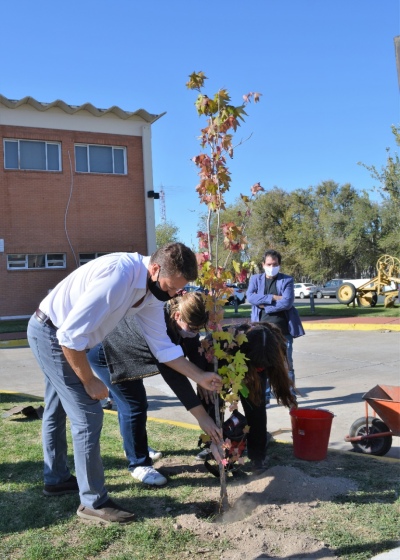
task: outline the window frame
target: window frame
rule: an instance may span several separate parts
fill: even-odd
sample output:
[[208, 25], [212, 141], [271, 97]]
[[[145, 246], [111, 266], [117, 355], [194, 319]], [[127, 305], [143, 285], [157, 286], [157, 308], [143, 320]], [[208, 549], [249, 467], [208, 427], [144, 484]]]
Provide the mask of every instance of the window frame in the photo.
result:
[[[4, 169], [8, 171], [36, 171], [43, 172], [58, 173], [62, 172], [62, 157], [61, 142], [55, 141], [41, 140], [37, 140], [18, 138], [3, 138], [3, 151], [4, 155], [3, 160]], [[27, 168], [21, 167], [21, 142], [30, 143], [40, 143], [45, 145], [45, 156], [46, 168]], [[7, 167], [6, 156], [6, 143], [17, 143], [17, 161], [18, 167]], [[58, 147], [58, 169], [48, 169], [49, 164], [48, 149], [49, 145], [53, 146], [54, 145]]]
[[[101, 174], [110, 175], [125, 176], [128, 174], [127, 167], [127, 146], [107, 145], [103, 144], [83, 143], [74, 143], [75, 168], [75, 172], [85, 174]], [[112, 163], [113, 170], [109, 172], [107, 171], [91, 171], [90, 160], [90, 147], [101, 148], [111, 148]], [[87, 171], [78, 170], [77, 167], [76, 147], [86, 148], [86, 157]], [[123, 153], [123, 165], [124, 169], [122, 173], [115, 171], [115, 164], [116, 166], [114, 150], [121, 150]]]
[[[83, 266], [85, 264], [94, 260], [99, 257], [103, 256], [107, 254], [110, 254], [110, 252], [86, 252], [84, 253], [80, 253], [78, 254], [79, 260], [79, 266]], [[82, 255], [93, 255], [93, 257], [91, 258], [82, 258]]]
[[[11, 271], [22, 270], [45, 270], [66, 269], [66, 253], [55, 253], [37, 253], [31, 254], [13, 253], [7, 254], [7, 270]], [[38, 258], [44, 257], [44, 266], [35, 267], [29, 266], [29, 260], [33, 258], [31, 257]], [[59, 266], [51, 263], [62, 260], [63, 264]], [[16, 257], [12, 261], [11, 257]], [[55, 258], [56, 254], [58, 258]]]

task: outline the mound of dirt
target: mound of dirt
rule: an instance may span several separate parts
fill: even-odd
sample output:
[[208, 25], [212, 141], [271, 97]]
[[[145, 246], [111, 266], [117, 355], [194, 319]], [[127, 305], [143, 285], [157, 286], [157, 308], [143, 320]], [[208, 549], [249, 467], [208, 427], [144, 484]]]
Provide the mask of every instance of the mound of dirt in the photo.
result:
[[[357, 489], [355, 483], [347, 479], [327, 476], [317, 478], [311, 477], [295, 467], [277, 466], [266, 471], [264, 475], [253, 477], [247, 482], [229, 480], [228, 493], [230, 508], [224, 515], [220, 515], [212, 523], [198, 518], [194, 513], [182, 515], [177, 519], [177, 526], [188, 529], [202, 537], [209, 537], [210, 545], [214, 539], [223, 538], [231, 543], [231, 548], [221, 555], [221, 560], [253, 560], [265, 558], [317, 559], [321, 560], [335, 558], [334, 554], [324, 543], [307, 534], [304, 529], [314, 509], [319, 507], [322, 502], [330, 500], [335, 496]], [[213, 493], [207, 496], [207, 489], [204, 489], [204, 501], [215, 499], [215, 487]]]

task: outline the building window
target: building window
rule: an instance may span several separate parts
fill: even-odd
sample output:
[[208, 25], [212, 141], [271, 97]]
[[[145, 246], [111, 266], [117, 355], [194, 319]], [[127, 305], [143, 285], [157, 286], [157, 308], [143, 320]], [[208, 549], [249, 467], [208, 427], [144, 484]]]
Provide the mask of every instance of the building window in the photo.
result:
[[7, 270], [32, 269], [43, 269], [66, 268], [66, 254], [60, 253], [53, 253], [49, 254], [13, 254], [7, 255]]
[[75, 145], [75, 166], [77, 172], [88, 173], [99, 173], [122, 174], [126, 174], [126, 148], [124, 147], [103, 146], [95, 145], [80, 145]]
[[54, 142], [35, 141], [27, 140], [16, 140], [4, 139], [4, 165], [5, 169], [54, 171], [61, 171], [61, 144]]
[[93, 260], [101, 256], [108, 254], [110, 254], [106, 252], [96, 252], [92, 253], [80, 253], [79, 256], [79, 265], [81, 266], [87, 263], [88, 262]]

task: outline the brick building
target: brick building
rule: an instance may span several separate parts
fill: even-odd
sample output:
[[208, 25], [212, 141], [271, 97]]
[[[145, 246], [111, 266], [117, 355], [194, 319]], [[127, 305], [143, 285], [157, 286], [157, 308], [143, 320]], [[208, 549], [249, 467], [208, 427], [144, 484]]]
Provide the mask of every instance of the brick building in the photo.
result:
[[150, 114], [143, 110], [128, 113], [115, 106], [106, 110], [98, 109], [90, 104], [71, 106], [62, 101], [41, 103], [29, 97], [16, 101], [0, 96], [0, 318], [29, 316], [49, 290], [78, 266], [101, 254], [117, 251], [139, 252], [147, 255], [155, 250], [155, 227], [151, 148], [151, 126], [161, 115]]

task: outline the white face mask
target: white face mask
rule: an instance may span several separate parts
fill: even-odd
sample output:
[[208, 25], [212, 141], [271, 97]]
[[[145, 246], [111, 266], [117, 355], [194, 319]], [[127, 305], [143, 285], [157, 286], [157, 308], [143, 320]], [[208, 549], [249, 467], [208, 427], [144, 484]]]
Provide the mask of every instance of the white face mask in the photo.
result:
[[179, 333], [182, 338], [192, 338], [196, 337], [199, 333], [198, 332], [188, 331], [180, 328]]
[[270, 277], [276, 276], [279, 272], [280, 268], [279, 264], [278, 266], [264, 266], [264, 270], [267, 276]]
[[196, 337], [199, 333], [198, 331], [194, 331], [183, 328], [181, 324], [179, 323], [182, 323], [187, 326], [185, 322], [184, 324], [180, 319], [176, 319], [176, 321], [179, 331], [180, 336], [183, 338], [192, 338]]

